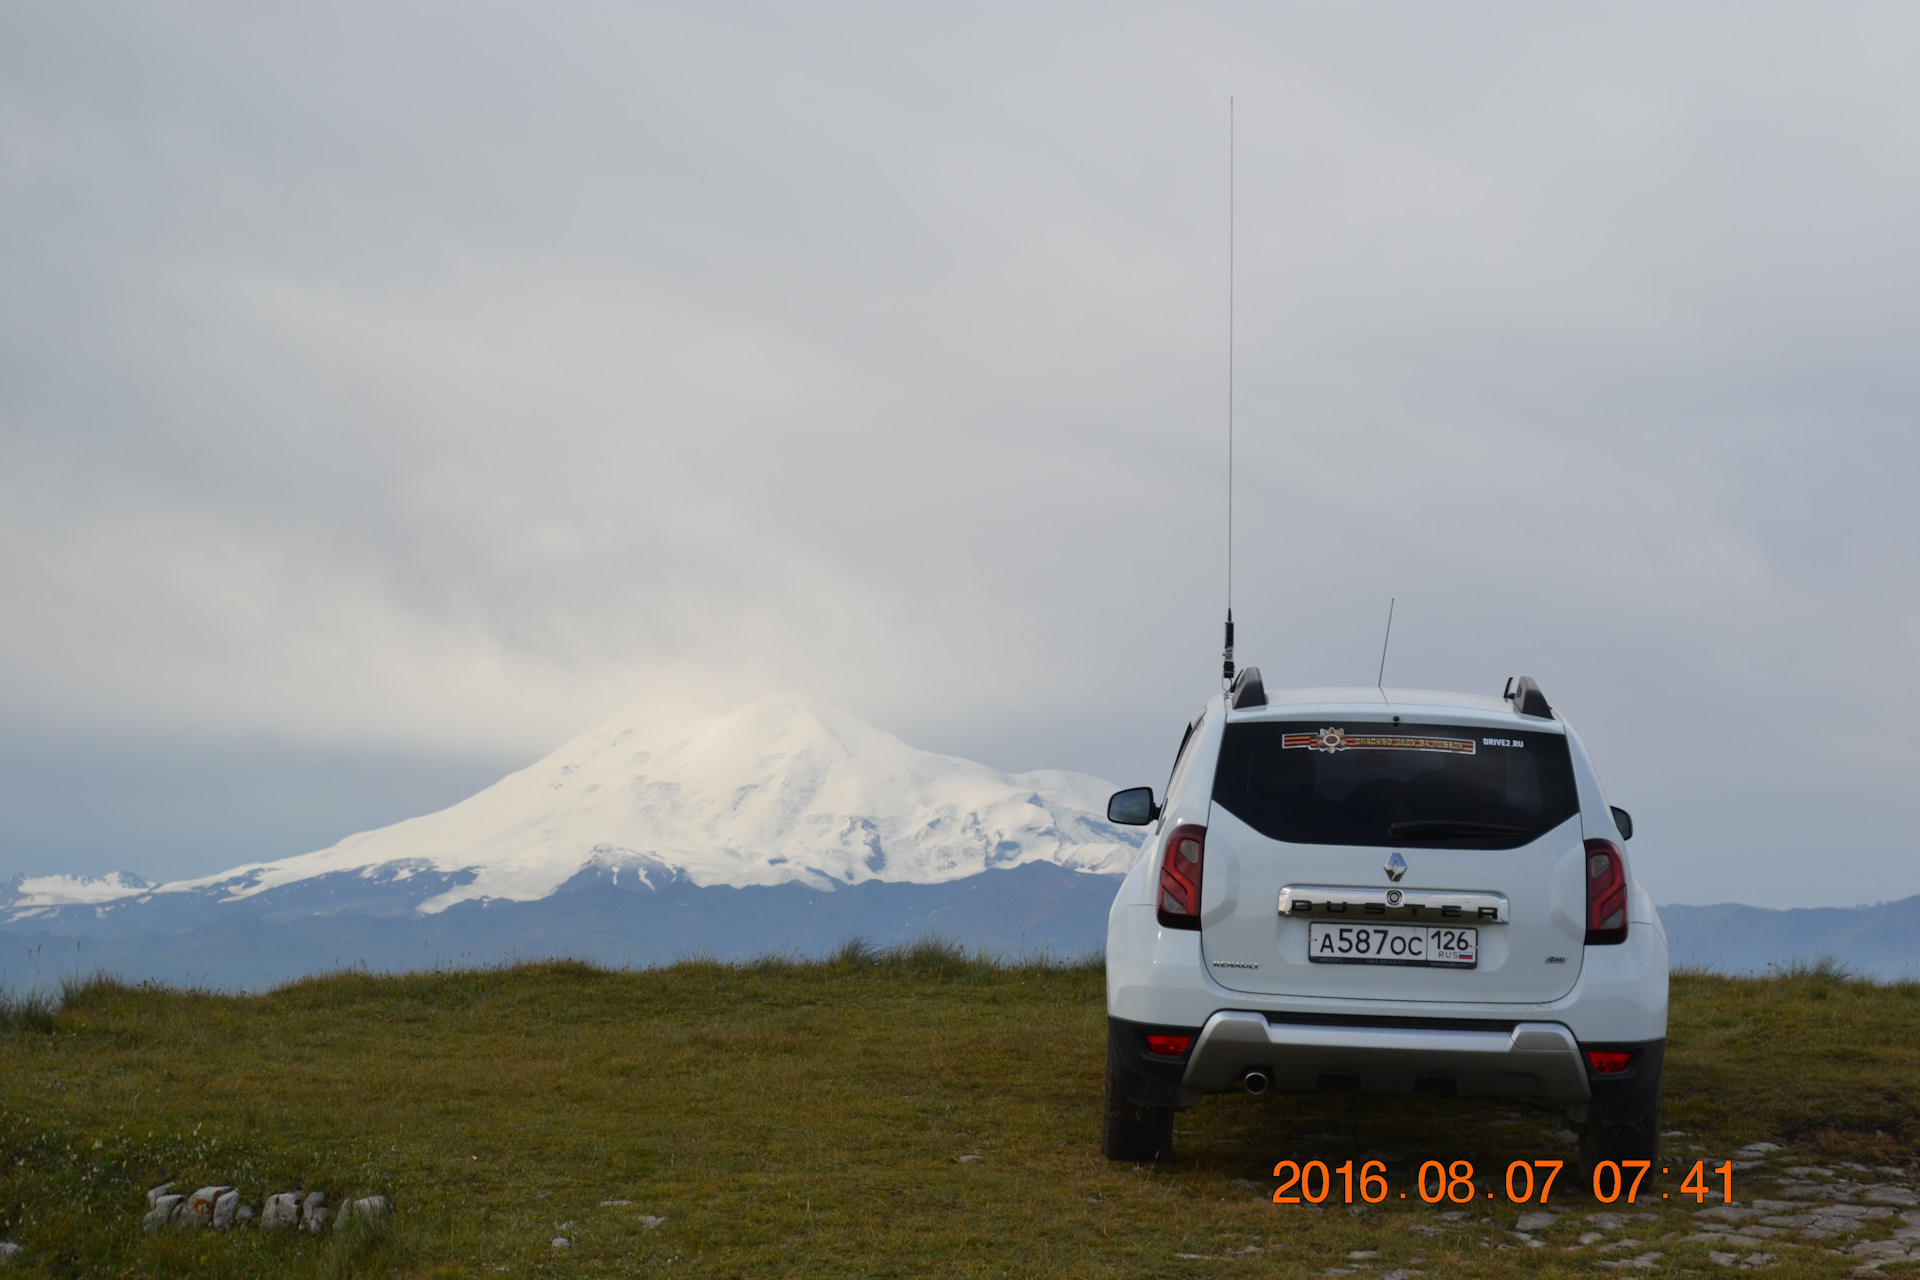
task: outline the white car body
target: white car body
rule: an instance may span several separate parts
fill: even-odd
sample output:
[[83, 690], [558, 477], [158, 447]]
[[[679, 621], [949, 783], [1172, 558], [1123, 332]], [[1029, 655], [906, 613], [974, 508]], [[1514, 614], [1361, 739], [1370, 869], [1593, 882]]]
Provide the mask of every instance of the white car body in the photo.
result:
[[[1668, 1014], [1668, 950], [1658, 913], [1624, 857], [1627, 925], [1623, 941], [1593, 946], [1586, 875], [1595, 849], [1623, 852], [1631, 819], [1610, 807], [1581, 740], [1526, 680], [1537, 702], [1398, 689], [1261, 689], [1257, 672], [1244, 672], [1233, 690], [1211, 700], [1191, 725], [1142, 857], [1120, 887], [1110, 912], [1106, 953], [1111, 1086], [1141, 1105], [1183, 1107], [1231, 1088], [1533, 1095], [1564, 1107], [1575, 1124], [1622, 1119], [1643, 1105], [1619, 1098], [1625, 1080], [1603, 1080], [1587, 1051], [1603, 1045], [1629, 1054], [1656, 1096]], [[1273, 723], [1363, 734], [1392, 734], [1395, 726], [1457, 726], [1469, 736], [1444, 738], [1454, 752], [1491, 751], [1564, 735], [1579, 811], [1526, 843], [1502, 849], [1423, 846], [1383, 840], [1379, 845], [1295, 843], [1265, 836], [1216, 799], [1216, 772], [1229, 726]], [[1389, 891], [1397, 912], [1445, 900], [1484, 902], [1472, 967], [1418, 967], [1395, 961], [1310, 963], [1307, 940], [1316, 919], [1330, 920], [1312, 935], [1324, 952], [1338, 920], [1310, 912], [1380, 911]], [[1175, 828], [1205, 828], [1197, 923], [1163, 914], [1161, 872]], [[1134, 1052], [1141, 1036], [1154, 1029], [1193, 1038], [1182, 1056]], [[1421, 932], [1397, 916], [1398, 930], [1372, 929], [1377, 938]]]

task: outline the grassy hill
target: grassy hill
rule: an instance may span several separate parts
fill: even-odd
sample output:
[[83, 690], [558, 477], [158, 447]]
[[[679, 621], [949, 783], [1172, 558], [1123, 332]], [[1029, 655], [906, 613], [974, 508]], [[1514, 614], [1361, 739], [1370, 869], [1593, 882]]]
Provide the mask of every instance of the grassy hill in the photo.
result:
[[[1634, 1204], [1601, 1205], [1571, 1169], [1556, 1182], [1549, 1225], [1522, 1224], [1501, 1183], [1510, 1160], [1572, 1159], [1573, 1143], [1556, 1112], [1524, 1103], [1317, 1097], [1215, 1098], [1180, 1118], [1177, 1159], [1159, 1168], [1109, 1164], [1096, 1150], [1104, 1016], [1099, 966], [989, 965], [933, 944], [881, 955], [853, 947], [827, 963], [688, 964], [637, 973], [566, 964], [386, 978], [345, 973], [246, 998], [92, 983], [71, 988], [58, 1012], [19, 1002], [0, 1012], [0, 1238], [24, 1245], [6, 1276], [1212, 1276], [1537, 1276], [1717, 1272], [1745, 1257], [1772, 1274], [1832, 1276], [1898, 1252], [1920, 1145], [1920, 987], [1864, 985], [1818, 969], [1767, 980], [1676, 977], [1666, 1110], [1669, 1176], [1648, 1181]], [[139, 1230], [146, 1187], [238, 1183], [249, 1200], [290, 1188], [391, 1197], [397, 1212], [384, 1228], [311, 1236]], [[1391, 1195], [1379, 1208], [1326, 1204], [1272, 1204], [1276, 1160], [1385, 1160]], [[1734, 1211], [1678, 1193], [1684, 1169], [1763, 1139], [1783, 1147], [1735, 1173]], [[1472, 1204], [1422, 1203], [1412, 1180], [1424, 1159], [1473, 1162]], [[1755, 1196], [1775, 1203], [1736, 1223]]]

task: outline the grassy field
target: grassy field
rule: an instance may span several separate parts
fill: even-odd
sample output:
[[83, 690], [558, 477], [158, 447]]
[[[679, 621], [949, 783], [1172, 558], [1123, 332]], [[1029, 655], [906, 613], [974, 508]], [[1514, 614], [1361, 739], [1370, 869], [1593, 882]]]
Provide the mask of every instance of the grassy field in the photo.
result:
[[[1920, 1147], [1920, 987], [1863, 985], [1819, 969], [1765, 981], [1676, 977], [1665, 1120], [1669, 1175], [1644, 1184], [1635, 1204], [1599, 1204], [1571, 1168], [1555, 1183], [1552, 1222], [1520, 1232], [1501, 1180], [1510, 1160], [1572, 1159], [1573, 1141], [1556, 1112], [1518, 1102], [1218, 1097], [1180, 1118], [1177, 1159], [1156, 1168], [1109, 1164], [1096, 1149], [1105, 1027], [1099, 966], [993, 966], [932, 944], [889, 956], [853, 949], [830, 963], [689, 964], [620, 974], [569, 964], [403, 977], [329, 976], [250, 998], [144, 989], [100, 981], [69, 988], [57, 1011], [26, 1001], [0, 1007], [0, 1238], [25, 1246], [5, 1276], [1308, 1276], [1529, 1276], [1714, 1273], [1751, 1263], [1771, 1275], [1845, 1276], [1874, 1253], [1895, 1254]], [[145, 1189], [235, 1182], [250, 1201], [291, 1188], [391, 1197], [397, 1212], [383, 1229], [312, 1236], [139, 1230]], [[1271, 1203], [1277, 1160], [1386, 1161], [1388, 1201], [1347, 1208], [1337, 1182], [1325, 1205]], [[1678, 1194], [1684, 1168], [1764, 1139], [1785, 1148], [1735, 1173], [1735, 1207], [1774, 1198], [1730, 1244], [1726, 1210]], [[1472, 1204], [1423, 1203], [1413, 1177], [1425, 1159], [1473, 1162]], [[1805, 1214], [1833, 1202], [1852, 1218]]]

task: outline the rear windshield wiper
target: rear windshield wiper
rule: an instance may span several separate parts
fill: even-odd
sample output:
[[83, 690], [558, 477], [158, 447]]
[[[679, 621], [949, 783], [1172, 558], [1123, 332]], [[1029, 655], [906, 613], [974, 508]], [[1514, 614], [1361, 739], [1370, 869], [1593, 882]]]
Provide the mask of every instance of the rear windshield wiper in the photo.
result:
[[1531, 834], [1527, 829], [1503, 824], [1450, 820], [1413, 820], [1392, 823], [1388, 830], [1390, 839], [1396, 841], [1415, 841], [1460, 838], [1490, 838], [1525, 837]]

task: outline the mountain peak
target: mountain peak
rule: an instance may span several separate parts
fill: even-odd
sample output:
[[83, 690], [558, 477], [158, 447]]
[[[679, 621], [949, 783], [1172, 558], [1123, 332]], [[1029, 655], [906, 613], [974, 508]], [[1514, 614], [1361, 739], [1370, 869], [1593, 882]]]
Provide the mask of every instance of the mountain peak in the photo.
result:
[[232, 902], [329, 875], [417, 888], [411, 908], [431, 914], [468, 899], [544, 899], [585, 869], [632, 869], [644, 881], [683, 877], [694, 885], [774, 885], [798, 881], [818, 889], [873, 880], [933, 884], [1033, 862], [1108, 874], [1124, 872], [1138, 855], [1142, 834], [1104, 821], [1107, 783], [1063, 771], [1006, 775], [976, 762], [917, 749], [848, 713], [799, 697], [775, 694], [721, 715], [643, 705], [613, 716], [543, 758], [446, 810], [348, 837], [329, 849], [152, 889], [143, 882], [77, 882], [60, 876], [34, 879], [36, 904], [101, 902], [145, 892], [211, 894]]

